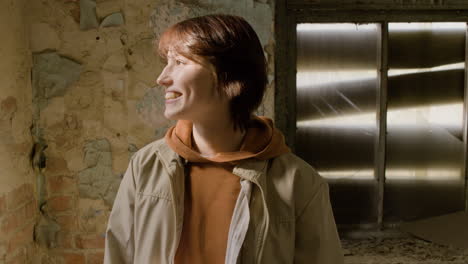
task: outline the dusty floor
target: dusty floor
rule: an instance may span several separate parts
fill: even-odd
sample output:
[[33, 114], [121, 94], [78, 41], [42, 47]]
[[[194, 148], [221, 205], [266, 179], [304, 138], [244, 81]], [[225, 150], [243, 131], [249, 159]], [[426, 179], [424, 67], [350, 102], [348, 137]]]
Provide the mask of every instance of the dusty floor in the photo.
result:
[[375, 239], [355, 240], [346, 240], [342, 241], [345, 255], [345, 263], [348, 264], [421, 264], [443, 264], [447, 263], [454, 264], [468, 264], [468, 249], [464, 250], [446, 246], [439, 245], [416, 238], [393, 238], [381, 239], [373, 238]]

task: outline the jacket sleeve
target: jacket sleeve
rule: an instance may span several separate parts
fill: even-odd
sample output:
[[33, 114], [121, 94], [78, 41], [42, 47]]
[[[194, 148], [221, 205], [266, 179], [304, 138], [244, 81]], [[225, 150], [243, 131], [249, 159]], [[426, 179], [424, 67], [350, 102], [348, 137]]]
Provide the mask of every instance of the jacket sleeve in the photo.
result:
[[299, 264], [313, 263], [316, 264], [344, 264], [344, 259], [341, 246], [329, 198], [328, 186], [326, 183], [322, 183], [319, 188], [318, 192], [313, 196], [296, 218], [296, 229], [295, 250], [294, 263]]
[[134, 247], [134, 215], [135, 193], [135, 185], [133, 159], [132, 158], [122, 180], [114, 202], [113, 208], [109, 218], [106, 232], [105, 245], [104, 264], [110, 264], [133, 263]]

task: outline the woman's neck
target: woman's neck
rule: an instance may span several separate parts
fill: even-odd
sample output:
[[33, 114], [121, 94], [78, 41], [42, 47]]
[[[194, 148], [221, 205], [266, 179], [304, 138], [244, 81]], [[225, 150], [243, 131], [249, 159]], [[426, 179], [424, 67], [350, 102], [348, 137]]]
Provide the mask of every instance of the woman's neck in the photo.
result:
[[209, 157], [221, 152], [234, 152], [240, 150], [240, 149], [245, 133], [239, 129], [235, 130], [232, 123], [229, 119], [218, 122], [210, 122], [205, 124], [197, 123], [193, 123], [193, 144], [195, 149], [203, 156]]

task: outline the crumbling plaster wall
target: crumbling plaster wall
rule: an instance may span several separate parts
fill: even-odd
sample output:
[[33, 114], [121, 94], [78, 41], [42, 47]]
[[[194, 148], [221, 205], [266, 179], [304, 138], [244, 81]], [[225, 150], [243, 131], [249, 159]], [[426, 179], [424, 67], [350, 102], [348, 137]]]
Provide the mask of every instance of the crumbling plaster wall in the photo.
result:
[[273, 117], [273, 5], [267, 1], [243, 0], [239, 1], [151, 0], [42, 0], [28, 2], [28, 22], [32, 67], [32, 127], [31, 132], [35, 145], [33, 159], [35, 167], [34, 176], [37, 181], [38, 218], [35, 230], [35, 239], [40, 248], [36, 259], [41, 263], [101, 263], [103, 257], [104, 237], [107, 221], [119, 183], [131, 156], [136, 150], [156, 139], [161, 138], [172, 123], [163, 118], [164, 97], [162, 88], [156, 85], [155, 80], [164, 66], [155, 54], [153, 43], [166, 27], [180, 20], [198, 15], [219, 12], [241, 15], [247, 18], [258, 32], [268, 58], [270, 83], [265, 101], [257, 113]]
[[0, 163], [0, 263], [25, 263], [31, 260], [35, 250], [33, 242], [33, 230], [37, 215], [36, 204], [34, 192], [34, 175], [30, 165], [29, 154], [33, 144], [30, 134], [31, 114], [31, 89], [30, 74], [31, 56], [28, 44], [27, 24], [24, 18], [24, 5], [26, 1], [20, 0], [3, 0], [0, 10], [0, 30], [3, 36], [0, 47]]

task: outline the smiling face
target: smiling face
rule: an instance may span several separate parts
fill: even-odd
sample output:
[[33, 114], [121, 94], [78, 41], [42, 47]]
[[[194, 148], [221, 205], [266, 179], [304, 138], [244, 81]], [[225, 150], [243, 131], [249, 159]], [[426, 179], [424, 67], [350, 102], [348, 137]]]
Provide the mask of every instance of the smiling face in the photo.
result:
[[209, 120], [218, 115], [225, 114], [229, 119], [229, 104], [227, 98], [221, 95], [216, 88], [215, 76], [209, 64], [201, 60], [201, 63], [196, 62], [181, 55], [173, 51], [169, 51], [167, 55], [167, 64], [160, 75], [157, 80], [158, 84], [165, 87], [165, 109], [164, 114], [166, 118], [173, 120], [189, 120], [193, 122], [203, 122]]

